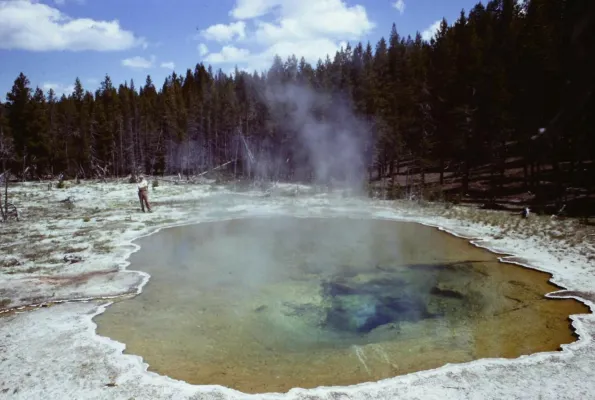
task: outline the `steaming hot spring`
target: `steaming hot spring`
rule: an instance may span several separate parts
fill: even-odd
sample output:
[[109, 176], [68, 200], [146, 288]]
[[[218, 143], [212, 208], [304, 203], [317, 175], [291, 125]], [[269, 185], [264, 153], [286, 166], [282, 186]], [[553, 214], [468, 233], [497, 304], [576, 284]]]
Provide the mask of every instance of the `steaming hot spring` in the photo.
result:
[[274, 217], [232, 219], [170, 228], [137, 241], [142, 251], [132, 254], [130, 269], [146, 271], [152, 277], [139, 296], [117, 302], [96, 318], [98, 333], [126, 344], [126, 352], [142, 356], [152, 371], [194, 384], [227, 386], [247, 393], [284, 392], [290, 388], [347, 385], [378, 380], [412, 372], [488, 357], [511, 358], [526, 354], [559, 349], [559, 345], [576, 341], [567, 316], [587, 312], [586, 307], [575, 300], [548, 299], [543, 295], [558, 289], [547, 281], [550, 275], [499, 261], [496, 256], [459, 238], [420, 224], [373, 219]]

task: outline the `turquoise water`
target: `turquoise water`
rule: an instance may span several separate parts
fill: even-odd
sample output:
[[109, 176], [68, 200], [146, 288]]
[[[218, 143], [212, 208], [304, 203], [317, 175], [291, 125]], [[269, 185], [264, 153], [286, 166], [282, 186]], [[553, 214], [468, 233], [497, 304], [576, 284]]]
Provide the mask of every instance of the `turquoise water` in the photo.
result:
[[408, 372], [486, 357], [511, 357], [555, 348], [574, 340], [567, 318], [570, 313], [586, 312], [584, 306], [572, 300], [546, 300], [542, 295], [556, 288], [547, 283], [548, 275], [498, 262], [494, 255], [437, 230], [416, 224], [376, 220], [275, 218], [234, 220], [168, 229], [140, 241], [141, 250], [131, 257], [131, 268], [149, 272], [152, 277], [141, 295], [115, 304], [97, 319], [99, 333], [127, 344], [127, 352], [143, 356], [152, 370], [197, 384], [221, 384], [248, 392], [283, 391], [295, 386], [343, 385], [385, 378]]

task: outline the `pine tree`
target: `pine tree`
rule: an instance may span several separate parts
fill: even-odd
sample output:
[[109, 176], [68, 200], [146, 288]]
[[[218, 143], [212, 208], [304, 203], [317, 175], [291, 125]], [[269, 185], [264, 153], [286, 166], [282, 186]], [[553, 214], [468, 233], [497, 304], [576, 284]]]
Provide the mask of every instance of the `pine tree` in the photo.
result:
[[[444, 19], [435, 37], [426, 42], [419, 36], [402, 38], [393, 23], [387, 40], [382, 38], [376, 43], [351, 43], [311, 65], [299, 54], [274, 58], [267, 72], [246, 73], [237, 69], [230, 75], [200, 63], [182, 75], [173, 73], [157, 86], [148, 75], [143, 86], [138, 88], [133, 81], [114, 84], [107, 74], [96, 93], [86, 92], [78, 77], [74, 82], [74, 91], [58, 99], [54, 91], [32, 90], [25, 74], [19, 74], [5, 103], [0, 104], [0, 128], [14, 145], [15, 156], [8, 167], [30, 177], [64, 173], [69, 176], [104, 177], [138, 173], [165, 174], [181, 172], [189, 176], [236, 159], [232, 165], [235, 175], [246, 178], [313, 179], [317, 176], [311, 152], [300, 138], [300, 123], [289, 123], [296, 112], [295, 99], [286, 93], [308, 93], [314, 104], [302, 105], [316, 122], [336, 124], [338, 108], [350, 109], [362, 122], [363, 150], [370, 180], [389, 176], [394, 186], [398, 177], [407, 174], [407, 184], [425, 186], [427, 172], [438, 172], [441, 188], [494, 199], [509, 190], [532, 190], [543, 203], [565, 200], [568, 186], [595, 189], [591, 160], [595, 147], [592, 132], [594, 110], [591, 88], [593, 69], [593, 23], [574, 23], [588, 13], [590, 5], [572, 0], [531, 0], [523, 3], [513, 0], [493, 0], [462, 13], [451, 26]], [[513, 159], [524, 170], [523, 184], [513, 187], [507, 172]], [[332, 142], [337, 134], [331, 129], [326, 139]], [[256, 162], [248, 161], [247, 143]], [[334, 170], [336, 177], [346, 172]], [[479, 187], [490, 189], [479, 194]]]
[[48, 110], [45, 95], [41, 89], [37, 87], [32, 98], [27, 107], [28, 122], [27, 125], [27, 147], [29, 155], [28, 164], [31, 168], [31, 176], [37, 178], [41, 175], [46, 175], [49, 171], [49, 131]]
[[373, 78], [373, 85], [374, 113], [376, 117], [375, 132], [377, 144], [376, 157], [376, 161], [378, 172], [378, 178], [382, 179], [386, 173], [386, 168], [390, 160], [389, 150], [391, 143], [391, 131], [387, 121], [387, 117], [390, 113], [390, 108], [389, 81], [390, 83], [388, 52], [387, 45], [385, 39], [381, 38], [377, 45], [374, 56], [372, 70]]
[[30, 140], [29, 135], [31, 131], [28, 110], [31, 99], [31, 92], [30, 83], [27, 77], [21, 72], [14, 82], [11, 92], [6, 95], [7, 103], [4, 105], [8, 115], [8, 123], [12, 136], [16, 155], [22, 163], [22, 178], [25, 179], [25, 171], [27, 167], [29, 159], [29, 152], [28, 145], [30, 145]]

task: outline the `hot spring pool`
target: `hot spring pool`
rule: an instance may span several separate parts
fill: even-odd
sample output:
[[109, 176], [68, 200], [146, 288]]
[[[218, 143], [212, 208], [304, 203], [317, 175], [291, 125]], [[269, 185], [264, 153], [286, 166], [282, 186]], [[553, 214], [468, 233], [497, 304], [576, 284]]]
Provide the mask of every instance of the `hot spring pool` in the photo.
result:
[[232, 220], [167, 229], [138, 241], [142, 250], [132, 255], [130, 268], [147, 272], [152, 276], [142, 294], [130, 300], [119, 301], [96, 318], [98, 333], [126, 344], [128, 353], [142, 356], [152, 371], [195, 384], [218, 384], [251, 393], [361, 383], [454, 363], [489, 357], [511, 357], [543, 351], [557, 350], [561, 344], [575, 341], [567, 316], [590, 311], [578, 301], [545, 299], [544, 294], [558, 289], [547, 281], [550, 275], [497, 261], [496, 256], [448, 234], [418, 224], [378, 220], [290, 218], [276, 217]]

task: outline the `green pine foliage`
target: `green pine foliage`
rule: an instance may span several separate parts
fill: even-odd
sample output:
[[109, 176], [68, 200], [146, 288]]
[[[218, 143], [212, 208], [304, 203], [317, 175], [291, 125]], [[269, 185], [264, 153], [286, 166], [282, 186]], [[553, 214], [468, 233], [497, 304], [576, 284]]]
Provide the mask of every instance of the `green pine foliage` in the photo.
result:
[[[413, 177], [422, 188], [430, 180], [445, 188], [457, 181], [457, 195], [474, 194], [472, 182], [479, 176], [485, 177], [485, 188], [492, 197], [513, 187], [561, 200], [575, 187], [592, 194], [595, 189], [593, 158], [595, 151], [593, 87], [595, 43], [593, 27], [579, 22], [593, 7], [577, 0], [496, 0], [478, 4], [451, 24], [444, 20], [432, 40], [401, 36], [396, 26], [377, 43], [353, 43], [311, 66], [297, 53], [286, 60], [276, 57], [266, 74], [237, 71], [228, 75], [201, 64], [181, 74], [173, 73], [158, 87], [148, 75], [142, 87], [131, 81], [116, 86], [107, 74], [95, 94], [85, 90], [77, 77], [73, 92], [60, 98], [51, 90], [47, 93], [33, 87], [22, 72], [0, 106], [0, 124], [4, 136], [12, 139], [14, 155], [10, 160], [11, 171], [27, 171], [27, 179], [62, 173], [70, 177], [123, 176], [131, 173], [192, 175], [235, 159], [240, 153], [243, 158], [231, 164], [235, 173], [247, 178], [306, 179], [315, 173], [298, 173], [310, 159], [296, 138], [296, 125], [285, 123], [295, 110], [288, 103], [270, 104], [271, 89], [281, 84], [306, 88], [320, 95], [310, 111], [320, 121], [336, 118], [335, 104], [346, 105], [366, 126], [362, 147], [369, 180], [387, 179], [393, 185], [408, 185]], [[257, 163], [246, 162], [245, 146], [249, 148]], [[512, 168], [519, 171], [514, 179], [506, 174]]]

